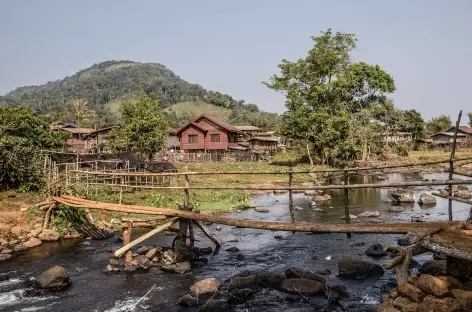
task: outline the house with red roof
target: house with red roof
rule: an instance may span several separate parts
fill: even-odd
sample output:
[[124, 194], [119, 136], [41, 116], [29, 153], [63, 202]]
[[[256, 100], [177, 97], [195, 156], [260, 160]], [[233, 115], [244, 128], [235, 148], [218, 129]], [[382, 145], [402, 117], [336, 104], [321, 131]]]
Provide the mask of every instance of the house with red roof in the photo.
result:
[[246, 150], [246, 148], [239, 145], [238, 142], [238, 136], [239, 130], [233, 126], [212, 116], [205, 114], [203, 114], [196, 117], [179, 128], [176, 132], [180, 142], [180, 150], [187, 152], [227, 151], [232, 149], [237, 150]]

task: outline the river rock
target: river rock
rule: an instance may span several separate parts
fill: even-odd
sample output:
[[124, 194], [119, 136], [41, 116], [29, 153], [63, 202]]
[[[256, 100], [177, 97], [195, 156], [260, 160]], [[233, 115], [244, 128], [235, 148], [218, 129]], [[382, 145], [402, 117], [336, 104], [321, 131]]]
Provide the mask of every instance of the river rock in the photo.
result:
[[158, 248], [153, 248], [149, 250], [145, 255], [148, 259], [153, 259], [158, 253]]
[[418, 201], [418, 204], [425, 205], [435, 205], [436, 203], [436, 198], [433, 196], [426, 193], [422, 193]]
[[403, 212], [404, 208], [401, 206], [391, 206], [386, 209], [389, 212]]
[[208, 247], [199, 248], [199, 252], [204, 255], [207, 254], [211, 254], [213, 251], [212, 247], [208, 246]]
[[36, 279], [36, 281], [40, 287], [44, 289], [57, 290], [63, 289], [67, 287], [71, 284], [71, 280], [66, 269], [60, 266], [55, 266], [40, 274]]
[[12, 258], [12, 255], [10, 254], [0, 254], [0, 262], [2, 262], [8, 260]]
[[449, 291], [449, 286], [448, 282], [430, 275], [426, 274], [422, 274], [416, 282], [416, 286], [427, 295], [433, 295], [437, 297], [443, 297], [447, 295]]
[[412, 303], [413, 302], [409, 299], [405, 297], [397, 297], [394, 301], [393, 303], [394, 307], [400, 310], [400, 311], [404, 311], [404, 308], [408, 305]]
[[220, 283], [216, 278], [209, 278], [207, 279], [201, 280], [197, 282], [190, 288], [190, 292], [189, 292], [191, 295], [200, 299], [200, 296], [211, 295], [215, 294], [218, 290]]
[[378, 211], [365, 211], [358, 215], [358, 217], [379, 217], [380, 215]]
[[254, 211], [261, 213], [266, 213], [270, 212], [269, 208], [263, 207], [256, 207], [258, 208], [254, 208]]
[[306, 190], [305, 192], [304, 190], [304, 195], [308, 196], [312, 196], [319, 195], [323, 194], [323, 190]]
[[42, 241], [39, 239], [35, 237], [30, 237], [28, 241], [24, 242], [23, 245], [28, 248], [32, 248], [38, 246], [42, 244]]
[[0, 246], [4, 246], [8, 244], [8, 241], [5, 239], [4, 238], [0, 238]]
[[380, 181], [387, 180], [388, 178], [382, 175], [379, 175], [375, 178]]
[[228, 299], [228, 303], [231, 304], [241, 304], [251, 299], [257, 294], [258, 290], [256, 289], [234, 289], [230, 291], [229, 292], [230, 297]]
[[285, 271], [285, 276], [288, 278], [299, 278], [312, 280], [317, 281], [322, 283], [326, 283], [326, 279], [322, 276], [318, 274], [307, 271], [297, 268], [290, 268]]
[[462, 283], [457, 279], [451, 276], [437, 276], [436, 278], [440, 279], [448, 284], [449, 289], [461, 289], [464, 287]]
[[226, 249], [226, 251], [233, 252], [239, 252], [239, 248], [238, 248], [234, 246], [231, 247]]
[[4, 233], [8, 233], [13, 226], [13, 225], [5, 223], [1, 223], [0, 221], [0, 232]]
[[[350, 214], [349, 217], [351, 219], [357, 219], [357, 216]], [[342, 215], [341, 219], [345, 219], [347, 217], [343, 216]]]
[[227, 302], [227, 300], [221, 299], [209, 299], [199, 310], [199, 312], [225, 312], [230, 311], [230, 308]]
[[384, 251], [384, 247], [380, 244], [378, 243], [374, 243], [376, 244], [371, 245], [365, 252], [366, 255], [371, 257], [378, 258], [387, 255], [387, 253], [388, 252]]
[[233, 276], [233, 277], [230, 282], [229, 289], [229, 290], [236, 289], [249, 289], [254, 288], [259, 286], [258, 280], [256, 274], [250, 274], [252, 275], [242, 276]]
[[109, 264], [115, 267], [119, 267], [120, 265], [120, 263], [118, 259], [114, 258], [110, 258], [109, 260]]
[[37, 238], [42, 231], [42, 228], [33, 228], [35, 229], [31, 230], [30, 235], [31, 233], [31, 237], [35, 237]]
[[446, 275], [446, 261], [444, 260], [429, 260], [425, 262], [424, 262], [419, 271], [420, 274], [427, 274], [435, 276], [440, 275]]
[[442, 299], [433, 297], [435, 296], [427, 295], [424, 299], [418, 306], [416, 312], [453, 312], [458, 311], [460, 307], [459, 303], [456, 299], [450, 298], [446, 298]]
[[363, 278], [375, 276], [382, 276], [384, 273], [384, 269], [379, 265], [361, 259], [361, 258], [354, 256], [342, 256], [338, 261], [339, 276], [346, 278]]
[[446, 269], [447, 275], [453, 276], [454, 277], [460, 280], [464, 280], [464, 281], [468, 280], [471, 275], [472, 275], [472, 262], [470, 261], [457, 258], [453, 257], [446, 257]]
[[470, 291], [466, 291], [457, 289], [453, 289], [451, 292], [453, 297], [457, 300], [461, 308], [471, 310], [472, 308], [472, 292]]
[[137, 254], [142, 255], [144, 255], [150, 250], [154, 248], [151, 246], [141, 246], [139, 249], [138, 247]]
[[312, 201], [317, 202], [325, 202], [331, 200], [331, 196], [328, 194], [324, 194], [322, 195], [316, 195], [312, 197]]
[[457, 190], [462, 190], [469, 191], [469, 187], [466, 185], [457, 185]]
[[104, 272], [109, 273], [115, 272], [119, 272], [120, 270], [116, 267], [110, 264], [108, 264], [105, 269]]
[[1, 254], [10, 254], [14, 251], [11, 249], [7, 248], [3, 248], [0, 253]]
[[394, 202], [406, 203], [410, 203], [414, 202], [414, 194], [413, 190], [405, 189], [401, 188], [397, 188], [395, 189], [391, 189], [389, 190], [389, 194], [393, 201]]
[[137, 261], [139, 267], [145, 269], [149, 268], [149, 267], [151, 263], [150, 259], [144, 255], [138, 255], [135, 260]]
[[456, 190], [458, 191], [454, 192], [453, 196], [459, 198], [464, 199], [468, 199], [472, 197], [472, 195], [469, 191], [465, 190]]
[[186, 306], [194, 306], [198, 305], [198, 303], [197, 298], [194, 297], [190, 294], [186, 294], [186, 295], [180, 298], [179, 301], [179, 305]]
[[386, 301], [381, 303], [378, 307], [376, 311], [377, 312], [402, 312], [393, 307], [393, 301], [394, 300], [390, 299]]
[[289, 293], [302, 294], [308, 294], [312, 295], [323, 294], [325, 293], [326, 285], [323, 283], [313, 280], [301, 278], [288, 278], [283, 281], [281, 286], [281, 290]]
[[44, 241], [48, 242], [55, 241], [59, 240], [60, 235], [54, 230], [50, 229], [44, 229], [38, 236], [39, 239], [44, 242]]
[[191, 266], [189, 261], [183, 261], [185, 262], [180, 262], [173, 264], [164, 264], [162, 267], [163, 270], [171, 271], [176, 273], [183, 274], [190, 272]]
[[23, 245], [16, 245], [13, 249], [14, 252], [24, 251], [28, 249], [29, 248]]
[[421, 302], [425, 296], [425, 294], [417, 287], [408, 283], [402, 283], [404, 284], [400, 284], [397, 288], [398, 293], [403, 296], [409, 298], [411, 301], [416, 302]]

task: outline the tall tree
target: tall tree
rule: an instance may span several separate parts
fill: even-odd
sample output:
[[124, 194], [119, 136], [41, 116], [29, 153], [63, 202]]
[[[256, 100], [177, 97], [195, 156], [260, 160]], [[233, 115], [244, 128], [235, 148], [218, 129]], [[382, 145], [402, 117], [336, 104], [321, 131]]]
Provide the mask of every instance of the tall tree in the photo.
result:
[[419, 112], [413, 109], [411, 110], [407, 110], [401, 111], [400, 128], [401, 131], [408, 132], [412, 133], [412, 138], [415, 143], [423, 137], [424, 132], [425, 128], [425, 124], [424, 120]]
[[54, 132], [49, 130], [49, 124], [50, 120], [43, 116], [39, 116], [31, 110], [22, 108], [15, 108], [0, 106], [0, 186], [5, 186], [9, 188], [18, 188], [39, 190], [44, 182], [42, 166], [44, 158], [42, 158], [41, 150], [64, 150], [66, 146], [67, 133], [63, 132]]
[[121, 103], [120, 112], [121, 110], [121, 127], [111, 131], [109, 138], [109, 144], [112, 150], [117, 151], [130, 151], [141, 155], [150, 161], [154, 153], [165, 150], [167, 143], [167, 135], [168, 125], [165, 115], [160, 106], [157, 102], [149, 97], [142, 91], [140, 93], [136, 102], [125, 101]]
[[91, 121], [94, 117], [95, 119], [96, 114], [94, 110], [89, 108], [88, 103], [88, 102], [81, 99], [78, 99], [71, 101], [68, 107], [69, 109], [68, 111], [72, 116], [77, 127], [79, 127], [83, 126], [83, 122], [86, 121]]
[[468, 113], [469, 123], [468, 121], [469, 126], [472, 126], [472, 112], [470, 112]]
[[432, 135], [436, 133], [444, 131], [452, 127], [452, 122], [449, 116], [442, 115], [437, 117], [433, 117], [431, 120], [426, 123], [426, 134], [428, 135]]
[[385, 97], [385, 94], [395, 92], [395, 87], [393, 78], [378, 66], [364, 63], [352, 63], [350, 59], [350, 53], [356, 46], [356, 39], [353, 34], [343, 33], [334, 33], [329, 29], [317, 37], [312, 37], [314, 46], [305, 57], [293, 62], [284, 59], [279, 66], [281, 71], [280, 75], [275, 75], [265, 84], [271, 89], [282, 92], [286, 97], [286, 105], [287, 111], [283, 114], [280, 133], [285, 136], [302, 141], [320, 157], [322, 162], [350, 158], [352, 153], [348, 143], [350, 120], [353, 114], [361, 112]]

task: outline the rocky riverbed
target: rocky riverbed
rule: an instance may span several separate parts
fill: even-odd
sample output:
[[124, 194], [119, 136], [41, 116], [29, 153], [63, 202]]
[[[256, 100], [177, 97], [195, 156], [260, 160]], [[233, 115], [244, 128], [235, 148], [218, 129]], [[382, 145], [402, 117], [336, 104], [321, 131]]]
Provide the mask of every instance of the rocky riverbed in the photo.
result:
[[[237, 229], [227, 226], [208, 226], [224, 244], [218, 252], [205, 255], [205, 261], [193, 263], [191, 272], [181, 274], [171, 273], [152, 265], [144, 272], [102, 272], [110, 262], [111, 252], [122, 245], [117, 236], [84, 244], [84, 240], [61, 240], [14, 253], [11, 259], [0, 264], [0, 311], [126, 311], [131, 308], [135, 311], [194, 311], [215, 307], [222, 312], [224, 307], [229, 311], [364, 311], [375, 310], [384, 294], [391, 293], [396, 286], [393, 272], [382, 272], [377, 268], [389, 258], [384, 254], [366, 254], [367, 249], [378, 242], [381, 246], [396, 245], [399, 235], [353, 235], [350, 240], [343, 234], [308, 235], [304, 233], [279, 232], [245, 229]], [[370, 222], [409, 221], [412, 214], [419, 214], [430, 220], [447, 219], [447, 201], [437, 197], [437, 205], [425, 207], [416, 203], [423, 192], [431, 193], [436, 189], [414, 188], [415, 203], [401, 204], [402, 212], [387, 212], [392, 205], [387, 189], [354, 190], [350, 192], [350, 213], [356, 216], [366, 212], [378, 212], [378, 217], [359, 217], [351, 222]], [[331, 200], [311, 206], [311, 197], [303, 194], [296, 194], [294, 200], [294, 216], [297, 221], [334, 223], [343, 222], [344, 208], [342, 191], [330, 191]], [[253, 209], [233, 213], [233, 217], [278, 221], [289, 221], [288, 196], [266, 193], [253, 199], [254, 206], [267, 208], [268, 212], [261, 213]], [[56, 265], [60, 265], [66, 269], [72, 282], [69, 288], [56, 292], [37, 292], [29, 280]], [[185, 295], [195, 297], [192, 288], [197, 281], [215, 278], [219, 284], [211, 305], [178, 304]], [[345, 256], [355, 256], [356, 261], [368, 260], [370, 274], [363, 276], [349, 276], [349, 270], [344, 270], [338, 263], [353, 263]], [[353, 178], [352, 183], [386, 182], [404, 180], [416, 180], [422, 178], [416, 175], [390, 174], [386, 180], [377, 180], [375, 176]], [[146, 245], [161, 247], [164, 251], [172, 245], [173, 237], [161, 235], [146, 241]], [[459, 203], [453, 203], [455, 219], [465, 219], [471, 206]], [[250, 287], [237, 288], [231, 287], [233, 277], [254, 279]], [[415, 274], [423, 262], [433, 259], [431, 254], [425, 254], [415, 259], [419, 262], [412, 270]], [[206, 237], [197, 232], [197, 247], [212, 246]], [[428, 179], [442, 179], [441, 175], [423, 175]], [[324, 281], [310, 279], [306, 276], [322, 276]], [[237, 298], [243, 297], [249, 300], [233, 301], [236, 288]], [[300, 271], [298, 275], [293, 274], [293, 267]], [[265, 284], [269, 275], [272, 282]], [[134, 235], [141, 235], [137, 230]], [[138, 247], [133, 251], [138, 254]]]

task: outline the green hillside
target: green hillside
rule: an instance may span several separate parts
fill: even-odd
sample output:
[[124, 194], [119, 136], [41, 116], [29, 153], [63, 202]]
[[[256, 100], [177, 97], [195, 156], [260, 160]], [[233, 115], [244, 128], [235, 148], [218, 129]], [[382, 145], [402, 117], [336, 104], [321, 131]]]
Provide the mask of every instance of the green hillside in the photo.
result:
[[89, 67], [63, 79], [49, 82], [38, 86], [27, 86], [18, 88], [0, 97], [0, 104], [14, 106], [30, 107], [40, 113], [54, 115], [58, 117], [63, 116], [69, 108], [71, 101], [79, 99], [87, 101], [88, 105], [96, 114], [96, 123], [108, 123], [118, 121], [117, 115], [119, 104], [122, 100], [133, 100], [141, 89], [158, 101], [161, 106], [166, 109], [172, 125], [189, 116], [204, 112], [212, 113], [236, 124], [256, 123], [260, 126], [271, 128], [275, 127], [277, 115], [260, 111], [256, 105], [237, 101], [229, 95], [214, 91], [208, 90], [197, 84], [193, 84], [184, 80], [163, 65], [156, 63], [143, 63], [128, 61], [106, 61]]

